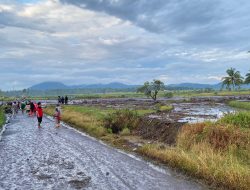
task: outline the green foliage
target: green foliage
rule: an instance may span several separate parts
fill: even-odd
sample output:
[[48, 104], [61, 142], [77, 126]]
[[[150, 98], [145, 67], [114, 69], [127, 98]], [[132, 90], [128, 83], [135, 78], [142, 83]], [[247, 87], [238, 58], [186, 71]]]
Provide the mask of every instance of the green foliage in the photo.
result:
[[245, 84], [249, 84], [250, 82], [250, 70], [249, 73], [246, 74], [245, 83]]
[[174, 96], [173, 92], [166, 92], [166, 94], [165, 92], [163, 96], [166, 98], [172, 98]]
[[229, 124], [237, 126], [243, 128], [248, 128], [249, 130], [250, 126], [250, 112], [236, 112], [238, 113], [234, 113], [226, 114], [222, 119], [221, 118], [218, 122], [226, 124]]
[[109, 113], [104, 119], [103, 121], [104, 123], [104, 127], [108, 129], [111, 129], [113, 133], [117, 134], [124, 130], [123, 129], [127, 128], [131, 130], [137, 127], [139, 121], [139, 117], [137, 112], [126, 109], [124, 110], [118, 110], [113, 113]]
[[157, 96], [159, 92], [160, 91], [164, 89], [164, 83], [162, 81], [158, 80], [153, 80], [153, 82], [145, 82], [143, 86], [137, 89], [137, 92], [141, 92], [145, 94], [147, 97], [151, 97], [154, 100], [158, 99], [157, 98]]
[[164, 105], [160, 103], [156, 103], [158, 104], [155, 104], [155, 108], [156, 112], [167, 112], [172, 110], [173, 108], [173, 106], [171, 105]]
[[0, 128], [4, 125], [5, 121], [5, 116], [3, 107], [0, 107]]
[[229, 106], [241, 109], [250, 110], [250, 102], [235, 101], [230, 101], [228, 104]]
[[173, 108], [173, 106], [171, 105], [162, 105], [164, 106], [160, 106], [160, 111], [163, 112], [167, 112], [172, 110]]
[[222, 78], [222, 90], [226, 85], [226, 89], [231, 90], [231, 85], [234, 91], [237, 86], [239, 90], [240, 86], [240, 85], [244, 83], [243, 78], [240, 73], [240, 72], [235, 70], [235, 68], [231, 68], [226, 71], [228, 76]]
[[128, 128], [124, 128], [121, 132], [120, 134], [123, 136], [131, 135], [130, 134], [130, 129]]

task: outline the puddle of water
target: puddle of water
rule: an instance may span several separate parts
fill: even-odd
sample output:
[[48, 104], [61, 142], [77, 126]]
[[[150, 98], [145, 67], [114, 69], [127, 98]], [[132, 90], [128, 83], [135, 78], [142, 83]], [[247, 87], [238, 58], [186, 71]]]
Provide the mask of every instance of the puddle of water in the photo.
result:
[[174, 104], [175, 109], [173, 111], [174, 115], [176, 112], [177, 116], [178, 114], [182, 115], [178, 121], [179, 122], [197, 123], [207, 121], [215, 121], [222, 117], [226, 114], [229, 113], [235, 112], [236, 111], [232, 108], [224, 104], [215, 103], [217, 104], [202, 103], [196, 104], [198, 103], [180, 103], [178, 104]]

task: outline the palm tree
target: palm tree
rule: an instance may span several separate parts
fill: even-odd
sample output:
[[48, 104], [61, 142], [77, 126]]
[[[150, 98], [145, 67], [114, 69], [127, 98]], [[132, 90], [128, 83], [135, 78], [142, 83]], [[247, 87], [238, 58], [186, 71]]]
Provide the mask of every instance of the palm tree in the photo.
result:
[[245, 83], [245, 84], [249, 84], [250, 82], [250, 71], [249, 69], [249, 73], [246, 74]]
[[222, 78], [222, 89], [225, 85], [226, 87], [226, 89], [231, 90], [231, 85], [234, 91], [236, 86], [238, 86], [239, 89], [240, 87], [240, 85], [243, 84], [244, 80], [243, 82], [243, 78], [240, 73], [240, 72], [235, 70], [235, 68], [231, 68], [226, 71], [226, 74], [227, 72], [228, 76]]

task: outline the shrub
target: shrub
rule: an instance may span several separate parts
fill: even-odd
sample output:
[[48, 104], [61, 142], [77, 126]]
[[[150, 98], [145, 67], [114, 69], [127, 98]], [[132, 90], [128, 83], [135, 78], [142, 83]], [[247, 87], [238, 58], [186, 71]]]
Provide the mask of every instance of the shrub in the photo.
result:
[[126, 109], [127, 110], [118, 110], [113, 113], [109, 113], [104, 119], [104, 124], [105, 128], [113, 130], [111, 131], [116, 134], [121, 132], [124, 128], [127, 128], [131, 130], [137, 127], [139, 121], [139, 117], [137, 112]]
[[126, 128], [124, 128], [121, 132], [120, 134], [124, 136], [130, 135], [130, 129]]
[[155, 104], [155, 108], [156, 112], [165, 112], [170, 111], [174, 108], [173, 107], [172, 105], [164, 105], [160, 103], [156, 103], [158, 104]]
[[165, 112], [171, 111], [173, 108], [173, 106], [169, 105], [165, 105], [160, 107], [160, 111]]

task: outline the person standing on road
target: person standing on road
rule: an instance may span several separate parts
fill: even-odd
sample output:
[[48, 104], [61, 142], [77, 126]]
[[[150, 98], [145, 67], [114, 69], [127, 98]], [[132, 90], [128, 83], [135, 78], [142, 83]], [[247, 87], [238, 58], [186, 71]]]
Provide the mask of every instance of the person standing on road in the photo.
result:
[[21, 105], [22, 114], [24, 114], [25, 106], [26, 106], [25, 102], [22, 102]]
[[65, 104], [68, 104], [68, 98], [66, 94], [65, 99]]
[[58, 104], [62, 103], [61, 102], [61, 98], [62, 97], [58, 96]]
[[30, 102], [30, 116], [33, 116], [35, 112], [35, 106], [33, 102]]
[[30, 110], [30, 102], [26, 102], [26, 108], [25, 106], [26, 112], [29, 116]]
[[64, 104], [65, 99], [64, 98], [62, 95], [61, 99], [61, 103]]
[[58, 127], [56, 128], [60, 127], [61, 113], [58, 107], [55, 108], [55, 112], [54, 116], [56, 124], [55, 127]]
[[11, 107], [12, 117], [15, 117], [15, 102], [10, 102], [9, 104]]
[[41, 104], [41, 102], [38, 102], [37, 106], [38, 105], [36, 112], [38, 123], [38, 128], [41, 128], [41, 124], [43, 116], [43, 110]]

